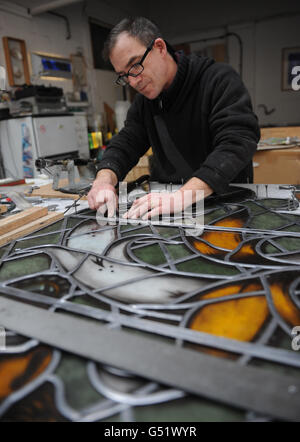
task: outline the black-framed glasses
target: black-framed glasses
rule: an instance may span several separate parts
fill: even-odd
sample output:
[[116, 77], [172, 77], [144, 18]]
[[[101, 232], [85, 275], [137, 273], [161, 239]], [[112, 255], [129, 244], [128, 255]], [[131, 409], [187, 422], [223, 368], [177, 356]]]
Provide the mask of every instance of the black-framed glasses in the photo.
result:
[[157, 39], [153, 39], [149, 46], [147, 48], [144, 54], [139, 62], [132, 65], [126, 74], [119, 75], [117, 79], [116, 80], [116, 84], [123, 86], [129, 84], [128, 76], [136, 77], [142, 73], [144, 69], [143, 63], [145, 59], [148, 54], [152, 49], [155, 41]]

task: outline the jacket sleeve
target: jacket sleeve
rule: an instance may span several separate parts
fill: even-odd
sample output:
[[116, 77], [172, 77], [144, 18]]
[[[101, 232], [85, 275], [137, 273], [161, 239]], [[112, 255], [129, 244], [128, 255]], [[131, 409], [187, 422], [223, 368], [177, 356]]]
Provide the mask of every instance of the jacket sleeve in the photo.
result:
[[257, 144], [260, 138], [260, 131], [257, 118], [253, 111], [250, 97], [239, 75], [228, 65], [216, 63], [211, 67], [210, 79], [206, 81], [212, 82], [206, 90], [212, 91], [206, 95], [203, 105], [207, 108], [207, 117], [212, 145], [211, 147], [212, 151], [201, 166], [193, 175], [203, 180], [217, 193], [221, 193], [228, 184], [250, 163], [257, 148]]
[[146, 130], [141, 117], [141, 111], [139, 108], [142, 104], [142, 98], [138, 95], [129, 109], [125, 123], [124, 128], [116, 135], [112, 139], [104, 154], [102, 159], [96, 166], [97, 171], [104, 169], [110, 169], [116, 173], [119, 181], [122, 181], [130, 170], [138, 163], [140, 157], [145, 154], [149, 147], [149, 142]]

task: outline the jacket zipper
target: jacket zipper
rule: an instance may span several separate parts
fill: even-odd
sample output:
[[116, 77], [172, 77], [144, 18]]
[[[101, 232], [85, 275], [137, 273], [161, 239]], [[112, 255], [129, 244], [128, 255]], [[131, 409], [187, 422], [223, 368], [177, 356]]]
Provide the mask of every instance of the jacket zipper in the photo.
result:
[[161, 96], [159, 99], [159, 107], [162, 112], [163, 109], [163, 104]]

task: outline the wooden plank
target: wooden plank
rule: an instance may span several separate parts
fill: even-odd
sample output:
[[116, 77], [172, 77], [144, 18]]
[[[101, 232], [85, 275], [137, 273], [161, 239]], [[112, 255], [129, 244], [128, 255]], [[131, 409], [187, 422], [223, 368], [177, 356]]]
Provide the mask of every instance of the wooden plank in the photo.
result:
[[0, 214], [6, 213], [7, 211], [8, 210], [6, 205], [0, 205]]
[[35, 231], [50, 224], [63, 218], [63, 212], [52, 212], [42, 217], [20, 227], [5, 234], [0, 236], [0, 246], [1, 246], [13, 240], [17, 239]]
[[[52, 183], [45, 185], [37, 189], [34, 189], [32, 193], [26, 195], [29, 196], [39, 196], [45, 198], [57, 198], [74, 199], [78, 199], [80, 195], [76, 194], [72, 194], [64, 193], [59, 191], [53, 190], [52, 185]], [[68, 181], [67, 179], [65, 180], [61, 180], [59, 181], [59, 185], [60, 187], [64, 187], [68, 185]], [[85, 195], [82, 199], [86, 199]]]
[[5, 234], [37, 219], [43, 217], [48, 214], [48, 209], [45, 207], [32, 207], [21, 212], [16, 214], [0, 220], [0, 236]]
[[291, 184], [300, 185], [300, 176], [299, 172], [300, 168], [300, 149], [297, 147], [288, 149], [259, 151], [255, 153], [253, 160], [256, 165], [254, 168], [254, 183], [269, 184]]
[[261, 128], [261, 139], [274, 138], [272, 137], [284, 138], [289, 137], [300, 137], [300, 126], [288, 126], [286, 127], [277, 127], [265, 128]]

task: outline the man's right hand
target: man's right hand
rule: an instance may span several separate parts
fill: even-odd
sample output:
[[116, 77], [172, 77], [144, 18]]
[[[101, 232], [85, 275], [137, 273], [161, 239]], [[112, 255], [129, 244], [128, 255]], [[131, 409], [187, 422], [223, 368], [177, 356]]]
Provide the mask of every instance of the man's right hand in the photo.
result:
[[114, 172], [108, 169], [104, 169], [99, 172], [98, 173], [97, 177], [93, 183], [92, 187], [90, 191], [87, 196], [89, 205], [89, 208], [99, 210], [103, 215], [106, 211], [108, 212], [107, 216], [112, 217], [115, 215], [118, 201], [117, 193], [115, 187], [118, 181], [116, 176]]

